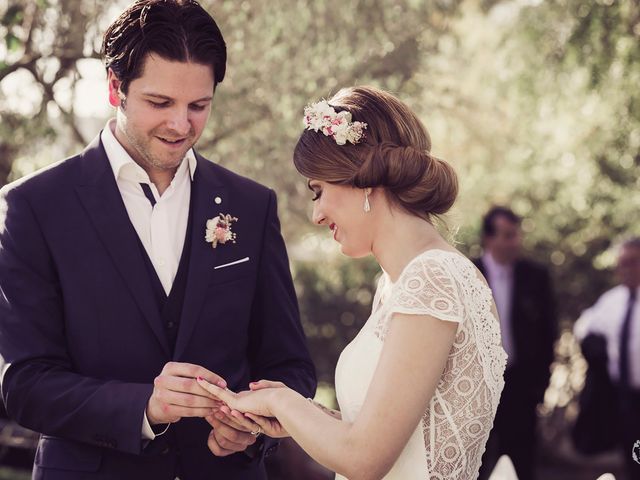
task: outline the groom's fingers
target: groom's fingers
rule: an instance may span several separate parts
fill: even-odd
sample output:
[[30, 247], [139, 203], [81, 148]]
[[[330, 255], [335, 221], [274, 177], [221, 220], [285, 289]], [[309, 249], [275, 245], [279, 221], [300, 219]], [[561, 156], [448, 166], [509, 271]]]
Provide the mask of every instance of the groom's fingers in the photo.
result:
[[158, 393], [158, 398], [166, 404], [190, 408], [193, 409], [204, 409], [211, 410], [219, 404], [212, 398], [186, 393], [177, 392], [169, 390], [160, 390]]
[[216, 418], [217, 418], [228, 425], [238, 430], [247, 432], [258, 431], [259, 427], [260, 426], [244, 416], [240, 411], [232, 410], [225, 406], [220, 408], [220, 409]]
[[174, 418], [176, 419], [168, 423], [172, 423], [177, 421], [181, 418], [190, 417], [204, 417], [211, 414], [211, 409], [207, 408], [193, 408], [166, 404], [162, 407], [165, 414], [167, 414], [170, 418]]
[[207, 396], [194, 378], [198, 377], [205, 378], [210, 381], [226, 387], [226, 382], [218, 375], [201, 366], [179, 362], [168, 362], [163, 368], [162, 372], [154, 380], [154, 386], [152, 394], [147, 404], [146, 412], [149, 422], [153, 425], [161, 423], [173, 423], [184, 417], [203, 417], [210, 414], [212, 408], [218, 406], [219, 402]]
[[248, 432], [253, 431], [242, 426], [237, 422], [235, 418], [231, 417], [230, 415], [223, 411], [224, 407], [221, 407], [219, 411], [214, 414], [215, 418], [216, 418], [221, 422], [234, 429], [241, 431]]
[[160, 389], [164, 390], [189, 394], [206, 398], [210, 398], [202, 390], [195, 379], [165, 374], [160, 374], [154, 381], [154, 386]]
[[210, 416], [204, 417], [217, 433], [215, 434], [219, 444], [225, 448], [230, 448], [234, 446], [238, 448], [242, 447], [242, 449], [256, 442], [256, 436], [246, 432], [238, 430], [226, 424], [226, 423], [215, 416], [208, 415]]
[[193, 379], [201, 377], [213, 384], [219, 385], [224, 388], [226, 388], [226, 381], [220, 376], [201, 366], [183, 362], [168, 362], [164, 367], [160, 375], [167, 375], [177, 377], [185, 377], [189, 379]]
[[210, 449], [215, 455], [224, 456], [236, 452], [244, 451], [248, 446], [253, 444], [257, 440], [254, 435], [236, 430], [213, 416], [209, 416], [205, 419], [213, 428], [208, 440], [208, 445]]
[[215, 430], [213, 430], [209, 433], [207, 444], [211, 452], [215, 455], [220, 457], [227, 456], [236, 452], [232, 450], [221, 447], [218, 443], [215, 437]]

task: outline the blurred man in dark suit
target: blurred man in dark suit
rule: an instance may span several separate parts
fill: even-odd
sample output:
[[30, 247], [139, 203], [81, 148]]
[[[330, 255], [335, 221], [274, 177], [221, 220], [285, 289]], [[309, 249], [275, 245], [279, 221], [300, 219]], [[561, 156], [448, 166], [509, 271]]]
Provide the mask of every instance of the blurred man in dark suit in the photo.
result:
[[507, 454], [513, 461], [519, 480], [532, 480], [534, 476], [534, 464], [536, 448], [536, 405], [542, 401], [550, 376], [549, 368], [553, 358], [553, 348], [557, 327], [555, 302], [549, 272], [545, 267], [521, 256], [522, 233], [520, 217], [507, 207], [494, 207], [484, 216], [482, 228], [483, 256], [474, 262], [487, 279], [493, 293], [500, 319], [503, 345], [508, 357], [504, 388], [491, 435], [489, 439], [480, 474], [481, 479], [487, 478], [501, 454]]

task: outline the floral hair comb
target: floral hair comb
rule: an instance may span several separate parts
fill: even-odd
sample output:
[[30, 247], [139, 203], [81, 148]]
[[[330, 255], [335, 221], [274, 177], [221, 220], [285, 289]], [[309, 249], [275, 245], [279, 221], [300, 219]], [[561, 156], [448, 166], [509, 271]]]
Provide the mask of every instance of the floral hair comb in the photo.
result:
[[367, 127], [367, 124], [363, 122], [352, 122], [352, 116], [350, 112], [346, 111], [337, 112], [325, 99], [316, 103], [310, 105], [305, 108], [303, 121], [306, 130], [321, 131], [326, 136], [332, 137], [338, 145], [344, 145], [348, 142], [355, 144], [359, 143], [364, 136], [364, 131]]

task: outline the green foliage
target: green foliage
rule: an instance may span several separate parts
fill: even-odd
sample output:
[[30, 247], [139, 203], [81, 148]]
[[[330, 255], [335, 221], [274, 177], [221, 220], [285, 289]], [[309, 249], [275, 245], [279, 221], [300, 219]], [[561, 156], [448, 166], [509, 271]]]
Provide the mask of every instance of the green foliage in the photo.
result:
[[327, 261], [326, 258], [313, 261], [296, 261], [294, 279], [296, 284], [304, 330], [307, 337], [310, 350], [316, 366], [319, 381], [333, 384], [333, 375], [338, 358], [346, 342], [352, 340], [369, 316], [377, 277], [380, 272], [379, 266], [371, 259], [355, 260], [339, 257]]
[[279, 0], [272, 2], [211, 2], [210, 10], [220, 25], [227, 42], [229, 63], [227, 77], [216, 93], [213, 110], [213, 120], [200, 143], [200, 150], [212, 159], [277, 188], [286, 235], [297, 235], [301, 221], [305, 219], [308, 196], [304, 180], [293, 169], [291, 158], [294, 145], [301, 131], [301, 115], [305, 105], [336, 92], [340, 88], [354, 84], [373, 83], [401, 93], [406, 90], [417, 71], [429, 63], [430, 54], [438, 50], [434, 38], [447, 31], [447, 19], [455, 14], [457, 1], [437, 3], [382, 0], [362, 0], [342, 3], [338, 9], [332, 1], [318, 1]]
[[24, 10], [22, 5], [15, 4], [8, 7], [0, 22], [3, 26], [7, 27], [18, 24], [22, 23], [24, 16]]
[[640, 121], [638, 81], [640, 77], [639, 6], [638, 1], [602, 2], [556, 0], [522, 9], [512, 27], [505, 30], [501, 39], [508, 73], [499, 85], [507, 111], [514, 123], [497, 131], [513, 144], [502, 151], [503, 165], [499, 172], [494, 172], [489, 183], [503, 192], [503, 196], [528, 218], [526, 223], [529, 245], [539, 258], [554, 264], [561, 309], [565, 321], [575, 319], [582, 309], [593, 302], [613, 279], [606, 270], [613, 262], [615, 255], [604, 253], [620, 236], [640, 233], [640, 226], [635, 220], [640, 203]]
[[19, 38], [12, 34], [13, 33], [8, 33], [5, 37], [5, 43], [8, 51], [10, 52], [14, 52], [21, 48], [22, 44], [19, 39]]
[[31, 477], [31, 473], [25, 471], [13, 469], [12, 468], [0, 467], [0, 480], [29, 480]]

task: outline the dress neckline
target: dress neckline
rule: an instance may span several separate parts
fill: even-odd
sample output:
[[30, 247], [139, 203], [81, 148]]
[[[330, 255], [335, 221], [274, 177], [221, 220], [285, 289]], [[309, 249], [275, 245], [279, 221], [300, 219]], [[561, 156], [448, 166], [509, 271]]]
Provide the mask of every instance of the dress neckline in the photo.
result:
[[431, 253], [437, 253], [446, 254], [459, 257], [468, 260], [466, 257], [456, 250], [457, 251], [452, 251], [439, 248], [430, 248], [419, 253], [411, 259], [406, 264], [401, 271], [396, 282], [392, 282], [390, 275], [381, 267], [383, 274], [385, 278], [385, 283], [390, 287], [394, 287], [397, 281], [401, 278], [408, 267], [421, 257], [426, 256]]

